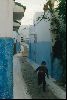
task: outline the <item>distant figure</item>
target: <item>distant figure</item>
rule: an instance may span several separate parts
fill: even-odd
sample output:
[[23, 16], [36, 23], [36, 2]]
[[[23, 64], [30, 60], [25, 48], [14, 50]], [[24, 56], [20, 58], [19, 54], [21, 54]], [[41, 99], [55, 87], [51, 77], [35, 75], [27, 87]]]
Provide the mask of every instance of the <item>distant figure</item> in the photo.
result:
[[41, 65], [37, 68], [35, 72], [39, 71], [38, 72], [38, 85], [41, 86], [39, 85], [43, 84], [43, 90], [45, 93], [45, 89], [46, 83], [45, 78], [46, 74], [49, 79], [48, 74], [48, 70], [46, 66], [46, 62], [44, 61], [42, 61]]

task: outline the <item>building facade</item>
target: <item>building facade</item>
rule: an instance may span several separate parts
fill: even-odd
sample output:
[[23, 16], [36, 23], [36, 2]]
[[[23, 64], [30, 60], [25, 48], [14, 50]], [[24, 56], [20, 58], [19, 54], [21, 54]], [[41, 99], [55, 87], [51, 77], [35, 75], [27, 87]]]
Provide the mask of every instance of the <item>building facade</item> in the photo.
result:
[[[16, 11], [17, 7], [13, 7], [16, 6], [14, 0], [0, 0], [0, 99], [12, 99], [13, 97], [13, 58], [14, 46], [13, 31], [13, 22], [16, 15], [17, 18], [17, 15], [15, 11]], [[22, 17], [24, 15], [20, 13]], [[13, 17], [14, 15], [14, 19]], [[16, 25], [15, 23], [14, 25]], [[18, 17], [19, 19], [19, 16]]]
[[[38, 64], [39, 64], [43, 61], [46, 61], [48, 68], [50, 75], [51, 73], [51, 42], [50, 27], [50, 21], [48, 21], [48, 19], [43, 20], [45, 19], [40, 20], [42, 21], [37, 21], [38, 17], [40, 17], [45, 13], [41, 12], [37, 12], [34, 17], [33, 25], [34, 23], [34, 25], [30, 27], [30, 35], [29, 50], [30, 50], [29, 53], [29, 58]], [[50, 14], [48, 10], [46, 13], [46, 16], [50, 18]]]
[[15, 41], [14, 46], [14, 54], [20, 52], [21, 48], [20, 44], [21, 46], [21, 40], [20, 42], [21, 36], [18, 31], [21, 24], [21, 20], [24, 16], [24, 13], [26, 9], [27, 8], [19, 3], [15, 2], [14, 4], [13, 13], [13, 37]]

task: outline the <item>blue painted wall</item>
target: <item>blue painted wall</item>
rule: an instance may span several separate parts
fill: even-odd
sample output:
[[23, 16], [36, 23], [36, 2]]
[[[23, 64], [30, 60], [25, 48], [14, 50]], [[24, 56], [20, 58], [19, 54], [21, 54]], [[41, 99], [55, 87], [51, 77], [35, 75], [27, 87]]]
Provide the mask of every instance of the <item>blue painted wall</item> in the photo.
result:
[[7, 98], [5, 99], [9, 99], [13, 98], [13, 39], [11, 38], [0, 38], [0, 99]]
[[51, 51], [51, 43], [49, 42], [39, 42], [37, 43], [33, 43], [29, 44], [29, 58], [38, 64], [42, 64], [41, 63], [44, 59], [46, 61], [49, 72], [51, 75], [51, 53], [50, 55]]
[[[30, 59], [36, 63], [40, 65], [43, 59], [44, 60], [46, 61], [49, 72], [49, 73], [54, 79], [59, 80], [61, 76], [62, 72], [62, 66], [60, 66], [60, 60], [56, 58], [54, 61], [53, 65], [53, 69], [52, 67], [51, 60], [51, 43], [49, 42], [40, 42], [36, 43], [30, 43], [29, 46], [29, 59]], [[52, 73], [52, 74], [51, 75], [51, 73]]]
[[21, 47], [20, 42], [16, 42], [16, 53], [20, 52]]

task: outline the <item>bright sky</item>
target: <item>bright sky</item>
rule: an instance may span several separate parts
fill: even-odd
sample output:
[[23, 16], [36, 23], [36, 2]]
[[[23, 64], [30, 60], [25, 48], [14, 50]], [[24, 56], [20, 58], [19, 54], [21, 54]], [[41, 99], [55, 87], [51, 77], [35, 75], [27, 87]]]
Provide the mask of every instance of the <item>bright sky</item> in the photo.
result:
[[46, 2], [46, 0], [15, 0], [15, 1], [20, 3], [24, 5], [25, 7], [26, 5], [26, 10], [24, 14], [24, 18], [22, 18], [21, 23], [23, 25], [29, 25], [33, 24], [33, 17], [36, 11], [37, 12], [43, 12], [43, 7]]

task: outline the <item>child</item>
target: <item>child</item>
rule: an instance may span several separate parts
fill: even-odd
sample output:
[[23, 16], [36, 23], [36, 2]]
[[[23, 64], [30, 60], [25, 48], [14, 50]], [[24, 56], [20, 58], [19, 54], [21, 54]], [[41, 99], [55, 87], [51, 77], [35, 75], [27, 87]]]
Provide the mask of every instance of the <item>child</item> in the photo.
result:
[[45, 89], [46, 83], [45, 78], [46, 74], [48, 78], [48, 70], [46, 66], [46, 62], [44, 61], [42, 61], [41, 65], [36, 69], [36, 73], [38, 70], [38, 85], [44, 84], [43, 85], [43, 90], [45, 93]]

